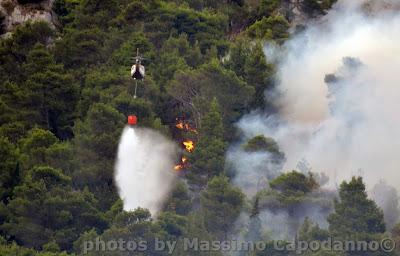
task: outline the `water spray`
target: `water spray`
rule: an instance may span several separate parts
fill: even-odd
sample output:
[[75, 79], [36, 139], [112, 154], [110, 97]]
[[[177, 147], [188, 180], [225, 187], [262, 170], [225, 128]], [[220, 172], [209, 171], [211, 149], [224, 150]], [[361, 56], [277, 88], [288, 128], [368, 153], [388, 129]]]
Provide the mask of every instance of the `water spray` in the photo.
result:
[[128, 118], [128, 125], [124, 130], [120, 140], [115, 168], [115, 178], [118, 188], [120, 196], [124, 204], [124, 210], [130, 211], [139, 207], [149, 209], [152, 215], [156, 215], [162, 207], [165, 199], [173, 186], [176, 176], [173, 170], [174, 166], [174, 161], [177, 155], [177, 148], [175, 144], [156, 131], [150, 129], [137, 127], [138, 120], [136, 116], [130, 115]]

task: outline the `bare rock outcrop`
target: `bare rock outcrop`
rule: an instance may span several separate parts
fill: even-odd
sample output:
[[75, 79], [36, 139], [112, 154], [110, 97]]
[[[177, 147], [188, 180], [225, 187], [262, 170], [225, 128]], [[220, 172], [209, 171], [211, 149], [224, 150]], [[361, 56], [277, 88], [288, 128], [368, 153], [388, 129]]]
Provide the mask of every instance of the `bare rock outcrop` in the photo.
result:
[[55, 14], [52, 9], [54, 0], [33, 1], [0, 0], [0, 18], [1, 26], [0, 33], [4, 36], [12, 32], [15, 27], [28, 21], [44, 21], [49, 22], [50, 26], [55, 27], [57, 23], [57, 18]]

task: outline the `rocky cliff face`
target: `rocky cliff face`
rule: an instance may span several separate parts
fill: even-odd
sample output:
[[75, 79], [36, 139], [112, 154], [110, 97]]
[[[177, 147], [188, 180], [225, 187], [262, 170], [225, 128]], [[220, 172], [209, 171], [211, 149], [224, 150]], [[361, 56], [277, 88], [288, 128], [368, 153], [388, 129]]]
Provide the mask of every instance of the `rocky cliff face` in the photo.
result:
[[0, 18], [1, 26], [0, 33], [3, 36], [5, 36], [11, 32], [16, 26], [24, 23], [28, 21], [44, 21], [48, 22], [51, 26], [55, 27], [57, 23], [57, 19], [55, 14], [52, 10], [54, 0], [33, 1], [9, 0], [0, 0]]

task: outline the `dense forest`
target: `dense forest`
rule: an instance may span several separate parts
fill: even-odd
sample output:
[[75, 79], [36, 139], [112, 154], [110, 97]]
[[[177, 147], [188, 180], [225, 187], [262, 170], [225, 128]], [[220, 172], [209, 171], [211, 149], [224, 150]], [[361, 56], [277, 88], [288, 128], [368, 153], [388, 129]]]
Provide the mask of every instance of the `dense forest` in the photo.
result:
[[[0, 183], [0, 255], [52, 256], [89, 255], [297, 255], [291, 250], [274, 250], [272, 241], [275, 236], [262, 229], [260, 210], [266, 208], [276, 212], [285, 212], [293, 220], [291, 232], [304, 241], [324, 241], [332, 236], [340, 240], [353, 239], [371, 241], [391, 237], [400, 243], [400, 225], [385, 224], [383, 212], [368, 196], [362, 179], [356, 177], [341, 184], [337, 192], [321, 189], [325, 179], [317, 174], [289, 171], [269, 178], [265, 187], [250, 198], [230, 182], [235, 175], [225, 163], [225, 154], [229, 147], [240, 135], [234, 125], [244, 115], [254, 110], [275, 111], [273, 104], [265, 100], [264, 91], [274, 89], [276, 66], [264, 56], [264, 42], [280, 45], [305, 27], [293, 23], [296, 14], [290, 8], [292, 0], [227, 0], [221, 1], [197, 0], [54, 0], [53, 9], [59, 22], [54, 27], [45, 22], [28, 22], [19, 26], [10, 35], [0, 39]], [[178, 142], [182, 139], [182, 131], [176, 129], [177, 120], [183, 120], [197, 131], [188, 131], [197, 146], [192, 153], [184, 153], [189, 162], [158, 216], [152, 216], [146, 208], [125, 212], [114, 181], [114, 166], [119, 139], [129, 114], [139, 116], [139, 126], [151, 128]], [[231, 239], [233, 236], [252, 241], [267, 241], [267, 248], [250, 252], [184, 251], [182, 238], [198, 238], [206, 241]], [[148, 241], [149, 249], [139, 252], [104, 251], [85, 251], [85, 241], [120, 239]], [[268, 152], [276, 156], [277, 165], [286, 159], [274, 140], [260, 135], [244, 143], [242, 148], [249, 152]], [[336, 1], [303, 0], [296, 8], [309, 18], [324, 15]], [[129, 72], [138, 48], [145, 59], [146, 79], [138, 85], [138, 98], [133, 97], [135, 87]], [[327, 214], [327, 227], [321, 227], [310, 218], [297, 214], [305, 204], [311, 207], [317, 206]], [[397, 255], [396, 252], [331, 252], [306, 250], [303, 255]], [[155, 250], [155, 238], [162, 240], [176, 241], [177, 245], [172, 254], [165, 250]], [[235, 230], [237, 219], [244, 213], [249, 216], [246, 224]], [[17, 1], [22, 5], [41, 1]]]

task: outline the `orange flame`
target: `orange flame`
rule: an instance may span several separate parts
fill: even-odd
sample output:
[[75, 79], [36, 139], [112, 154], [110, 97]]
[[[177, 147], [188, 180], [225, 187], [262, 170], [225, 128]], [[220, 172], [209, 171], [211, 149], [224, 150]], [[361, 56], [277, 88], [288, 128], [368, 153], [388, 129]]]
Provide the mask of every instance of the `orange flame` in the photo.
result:
[[186, 140], [188, 141], [183, 141], [183, 145], [185, 146], [186, 150], [187, 151], [191, 153], [192, 151], [193, 153], [194, 147], [195, 149], [194, 142], [190, 140]]
[[176, 165], [175, 165], [174, 169], [175, 171], [179, 171], [183, 169], [183, 166], [180, 164]]
[[[197, 130], [191, 127], [190, 123], [185, 120], [178, 118], [176, 118], [176, 122], [175, 127], [186, 132], [192, 132], [196, 134], [198, 134]], [[185, 169], [186, 169], [189, 164], [187, 157], [184, 156], [183, 155], [179, 164], [175, 165], [174, 170], [179, 171]], [[181, 142], [187, 152], [191, 153], [195, 150], [195, 145], [194, 141], [190, 140], [185, 140]]]
[[176, 127], [176, 128], [180, 129], [184, 129], [185, 128], [183, 122], [181, 121], [175, 125]]
[[178, 123], [174, 126], [177, 128], [181, 130], [186, 130], [184, 131], [192, 132], [197, 134], [197, 130], [191, 127], [190, 124], [186, 123], [184, 121], [180, 120], [179, 122], [177, 118]]
[[184, 156], [183, 156], [181, 160], [184, 165], [186, 163], [188, 159]]
[[184, 156], [182, 156], [181, 161], [181, 163], [180, 163], [176, 165], [175, 164], [174, 170], [177, 171], [183, 170], [186, 166], [187, 162], [188, 159]]

